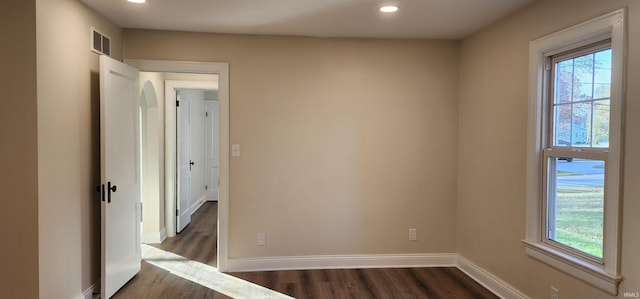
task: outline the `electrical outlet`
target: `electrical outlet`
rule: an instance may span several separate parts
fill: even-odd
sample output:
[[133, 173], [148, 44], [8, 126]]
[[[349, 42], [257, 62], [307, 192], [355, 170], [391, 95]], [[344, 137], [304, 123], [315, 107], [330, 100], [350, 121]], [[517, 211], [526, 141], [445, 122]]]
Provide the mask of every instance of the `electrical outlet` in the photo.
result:
[[561, 298], [559, 296], [559, 290], [557, 288], [553, 287], [551, 287], [551, 299], [557, 299]]
[[265, 246], [266, 244], [266, 236], [264, 232], [261, 232], [257, 234], [257, 245], [260, 246]]
[[417, 229], [413, 228], [409, 229], [409, 240], [412, 241], [416, 241], [417, 239]]

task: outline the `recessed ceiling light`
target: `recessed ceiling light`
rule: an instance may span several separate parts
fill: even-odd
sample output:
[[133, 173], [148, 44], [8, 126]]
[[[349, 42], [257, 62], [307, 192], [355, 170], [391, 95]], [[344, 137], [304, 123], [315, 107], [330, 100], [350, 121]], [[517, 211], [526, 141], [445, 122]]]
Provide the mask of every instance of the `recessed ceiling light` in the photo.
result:
[[379, 8], [380, 12], [386, 13], [390, 13], [398, 11], [398, 6], [388, 5], [390, 6], [383, 6]]
[[144, 3], [147, 1], [145, 0], [127, 0], [128, 2], [135, 3]]

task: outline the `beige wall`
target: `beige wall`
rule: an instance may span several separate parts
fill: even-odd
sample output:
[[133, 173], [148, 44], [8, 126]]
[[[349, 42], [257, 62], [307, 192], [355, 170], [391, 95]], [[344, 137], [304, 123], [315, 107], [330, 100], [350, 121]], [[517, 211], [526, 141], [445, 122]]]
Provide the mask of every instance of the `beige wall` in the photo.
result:
[[533, 298], [548, 298], [551, 285], [560, 288], [561, 298], [609, 298], [604, 293], [526, 256], [521, 241], [525, 232], [525, 178], [528, 70], [528, 49], [530, 41], [586, 20], [629, 5], [628, 62], [626, 122], [626, 160], [625, 164], [622, 263], [622, 273], [625, 278], [621, 286], [621, 292], [640, 292], [640, 260], [639, 256], [640, 208], [640, 190], [637, 182], [640, 177], [640, 158], [636, 153], [640, 152], [640, 120], [637, 116], [640, 112], [640, 86], [634, 83], [640, 81], [640, 57], [633, 53], [640, 53], [640, 1], [611, 1], [549, 0], [539, 2], [465, 39], [461, 44], [460, 77], [458, 172], [458, 250], [461, 254], [514, 286]]
[[[142, 142], [142, 189], [143, 217], [142, 242], [147, 243], [155, 243], [161, 240], [162, 231], [165, 227], [164, 203], [164, 127], [163, 123], [164, 107], [164, 79], [162, 73], [152, 73], [140, 72], [140, 91], [144, 90], [144, 94], [141, 96], [142, 118], [141, 124]], [[146, 84], [151, 84], [151, 85], [146, 88]]]
[[0, 102], [0, 169], [0, 260], [0, 298], [38, 298], [38, 250], [37, 153], [36, 149], [37, 143], [36, 45], [35, 0], [2, 0], [0, 4], [0, 65], [3, 69], [0, 73], [0, 89], [3, 93]]
[[[242, 157], [231, 159], [230, 250], [231, 258], [292, 255], [436, 252], [457, 252], [534, 298], [548, 298], [550, 285], [558, 287], [563, 298], [608, 298], [606, 294], [526, 256], [519, 240], [524, 236], [527, 69], [529, 41], [615, 9], [628, 6], [629, 20], [624, 199], [621, 292], [640, 290], [640, 237], [640, 200], [640, 157], [633, 154], [640, 151], [639, 118], [640, 106], [640, 60], [640, 1], [613, 1], [546, 0], [538, 2], [461, 42], [244, 36], [135, 30], [125, 30], [126, 58], [230, 62], [231, 77], [231, 142], [242, 145]], [[11, 42], [0, 47], [3, 70], [0, 80], [5, 95], [0, 103], [1, 137], [6, 141], [0, 146], [2, 199], [1, 220], [5, 227], [0, 234], [1, 240], [11, 240], [11, 246], [1, 245], [0, 297], [41, 298], [75, 298], [99, 278], [99, 205], [93, 189], [99, 180], [98, 117], [98, 56], [89, 51], [89, 28], [92, 24], [112, 38], [114, 57], [120, 59], [121, 30], [74, 0], [6, 1], [0, 3], [0, 37]], [[267, 232], [267, 247], [255, 246], [256, 232]], [[419, 242], [407, 241], [407, 228], [418, 228]]]
[[36, 0], [37, 27], [38, 93], [37, 109], [38, 113], [38, 151], [39, 269], [41, 298], [75, 298], [99, 279], [100, 257], [100, 206], [95, 187], [100, 181], [99, 136], [99, 56], [90, 51], [90, 26], [95, 26], [99, 30], [112, 38], [112, 51], [114, 58], [121, 59], [121, 30], [90, 10], [76, 0]]
[[[242, 156], [231, 160], [230, 221], [229, 250], [231, 258], [298, 255], [437, 252], [456, 252], [455, 227], [458, 43], [449, 41], [386, 40], [250, 36], [134, 30], [125, 30], [125, 58], [229, 62], [230, 66], [231, 124], [231, 143], [241, 144]], [[267, 246], [256, 247], [257, 232], [267, 232]], [[408, 228], [418, 228], [419, 242], [408, 242]]]

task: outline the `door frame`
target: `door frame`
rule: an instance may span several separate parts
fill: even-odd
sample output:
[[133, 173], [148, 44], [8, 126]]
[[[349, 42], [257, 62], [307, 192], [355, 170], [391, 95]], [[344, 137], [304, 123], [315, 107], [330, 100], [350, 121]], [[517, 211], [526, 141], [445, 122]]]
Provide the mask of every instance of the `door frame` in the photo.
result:
[[[212, 100], [207, 100], [205, 97], [205, 108], [207, 115], [211, 114], [211, 119], [207, 119], [205, 123], [205, 157], [205, 181], [209, 183], [213, 183], [210, 188], [206, 188], [205, 199], [207, 201], [218, 201], [218, 178], [214, 179], [211, 169], [214, 164], [219, 170], [219, 152], [217, 161], [211, 161], [213, 148], [217, 148], [218, 152], [220, 145], [216, 138], [217, 146], [212, 146], [213, 132], [216, 132], [218, 126], [216, 125], [219, 112], [218, 109], [218, 99]], [[213, 107], [215, 102], [215, 114], [212, 113]], [[220, 172], [217, 169], [216, 174]]]
[[[176, 89], [205, 89], [210, 90], [219, 88], [218, 82], [202, 81], [178, 80], [165, 80], [165, 108], [168, 112], [170, 108], [177, 112], [177, 108], [174, 99], [178, 99]], [[175, 152], [176, 159], [174, 164], [176, 168], [174, 173], [176, 185], [175, 192], [175, 201], [169, 202], [167, 200], [165, 213], [166, 217], [165, 222], [168, 237], [173, 237], [177, 232], [178, 225], [177, 218], [181, 216], [172, 213], [176, 211], [179, 199], [180, 190], [178, 190], [180, 180], [178, 177], [179, 170], [178, 148], [176, 143], [176, 147], [172, 148]], [[176, 113], [171, 114], [175, 117], [176, 129], [173, 133], [176, 141], [178, 140], [177, 131], [178, 122]], [[165, 140], [169, 140], [168, 139], [172, 133], [168, 125], [165, 134]], [[191, 203], [192, 199], [189, 199], [189, 204], [186, 211], [180, 211], [180, 215], [183, 212], [191, 213]], [[172, 155], [167, 149], [165, 153]], [[168, 200], [172, 199], [168, 196]]]
[[[228, 263], [228, 228], [229, 206], [229, 185], [230, 181], [229, 166], [230, 133], [229, 114], [230, 109], [229, 88], [229, 64], [217, 62], [204, 62], [157, 60], [125, 59], [125, 63], [137, 68], [143, 72], [166, 72], [212, 74], [218, 75], [219, 127], [219, 175], [218, 224], [217, 261], [217, 268], [221, 271], [226, 271]], [[172, 202], [174, 206], [172, 211], [167, 204], [165, 213], [173, 213], [175, 209], [176, 189], [176, 110], [175, 103], [169, 103], [165, 102], [165, 204]], [[171, 223], [165, 223], [168, 235], [175, 230], [175, 215], [172, 228], [170, 227]]]

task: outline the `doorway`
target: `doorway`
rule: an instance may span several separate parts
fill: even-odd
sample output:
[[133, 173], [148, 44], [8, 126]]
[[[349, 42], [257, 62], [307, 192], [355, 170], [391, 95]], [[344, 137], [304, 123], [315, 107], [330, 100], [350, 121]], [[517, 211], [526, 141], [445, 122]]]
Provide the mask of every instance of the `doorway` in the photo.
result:
[[[204, 62], [200, 63], [174, 61], [126, 60], [125, 62], [145, 72], [168, 73], [179, 74], [183, 76], [195, 75], [215, 75], [218, 79], [217, 89], [218, 107], [218, 128], [219, 154], [218, 169], [219, 175], [218, 182], [218, 219], [217, 266], [220, 271], [225, 271], [228, 258], [228, 221], [229, 191], [229, 64]], [[164, 108], [160, 115], [164, 115], [164, 145], [162, 154], [164, 158], [161, 166], [164, 170], [164, 182], [163, 195], [160, 200], [163, 198], [164, 218], [164, 235], [160, 232], [161, 238], [174, 236], [176, 231], [175, 205], [177, 196], [176, 156], [177, 152], [176, 131], [177, 126], [175, 102], [165, 101], [164, 105], [159, 105], [160, 108]], [[167, 94], [175, 93], [175, 87], [167, 86], [167, 82], [163, 82], [165, 96], [157, 98], [167, 98]], [[201, 87], [184, 86], [184, 88], [199, 88]]]
[[[218, 110], [210, 108], [217, 108], [217, 76], [206, 76], [200, 75], [196, 77], [205, 81], [165, 80], [165, 86], [175, 89], [175, 99], [173, 92], [167, 92], [167, 101], [176, 102], [177, 112], [177, 169], [176, 232], [180, 233], [191, 221], [191, 216], [207, 201], [218, 200], [218, 143]], [[185, 86], [198, 86], [203, 87], [198, 89], [190, 88], [182, 88]], [[167, 73], [164, 77], [172, 77], [175, 75]]]

